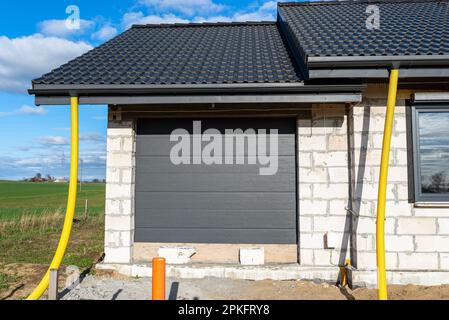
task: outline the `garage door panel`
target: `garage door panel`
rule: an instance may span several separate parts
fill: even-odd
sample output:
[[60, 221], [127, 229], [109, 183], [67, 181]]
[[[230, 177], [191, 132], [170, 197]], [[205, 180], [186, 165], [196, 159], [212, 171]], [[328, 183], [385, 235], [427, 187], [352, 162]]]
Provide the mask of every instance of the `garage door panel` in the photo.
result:
[[[170, 155], [171, 150], [178, 141], [170, 141], [169, 136], [155, 135], [149, 135], [145, 136], [137, 136], [137, 149], [142, 151], [138, 154], [141, 156], [165, 156]], [[295, 145], [295, 141], [293, 137], [285, 135], [278, 135], [278, 155], [285, 156], [287, 155], [294, 156]], [[252, 152], [245, 146], [243, 154], [245, 156], [256, 156], [258, 153]], [[193, 144], [191, 141], [190, 146], [190, 155], [193, 156]], [[267, 141], [267, 145], [268, 155], [271, 149], [268, 138]], [[206, 145], [207, 146], [210, 142], [202, 142], [202, 151]], [[234, 143], [234, 154], [242, 155], [238, 153]]]
[[153, 242], [176, 243], [181, 243], [186, 242], [185, 239], [189, 239], [189, 243], [209, 243], [262, 244], [291, 244], [296, 243], [296, 236], [294, 230], [290, 229], [245, 229], [241, 230], [237, 229], [186, 229], [182, 228], [166, 229], [156, 229], [140, 228], [135, 230], [135, 234], [137, 239], [142, 242]]
[[191, 192], [195, 191], [202, 192], [208, 192], [212, 187], [214, 191], [219, 192], [287, 192], [291, 191], [291, 185], [295, 183], [296, 178], [294, 173], [278, 174], [271, 176], [262, 176], [255, 174], [251, 174], [229, 173], [225, 174], [219, 173], [190, 173], [168, 174], [139, 174], [139, 178], [136, 183], [137, 189], [141, 192], [153, 191], [157, 192], [168, 191], [166, 192], [184, 191], [188, 190]]
[[201, 121], [201, 128], [203, 133], [207, 129], [212, 128], [218, 130], [223, 133], [228, 129], [240, 129], [244, 131], [248, 129], [253, 129], [257, 131], [259, 129], [264, 129], [268, 130], [273, 129], [277, 129], [279, 134], [284, 134], [289, 135], [296, 130], [296, 123], [294, 119], [280, 118], [190, 118], [168, 119], [159, 119], [139, 119], [138, 122], [137, 134], [141, 136], [150, 135], [170, 135], [174, 129], [181, 128], [187, 130], [191, 135], [193, 132], [193, 121]]
[[271, 228], [290, 229], [295, 223], [295, 217], [291, 215], [291, 210], [279, 210], [275, 211], [265, 210], [235, 210], [231, 211], [223, 210], [198, 210], [186, 209], [170, 210], [166, 209], [160, 210], [151, 210], [147, 209], [138, 213], [136, 217], [136, 224], [141, 228], [215, 228], [217, 225], [223, 228], [242, 228], [246, 229], [259, 228], [265, 228], [268, 224]]
[[276, 192], [278, 193], [264, 192], [241, 193], [235, 192], [172, 192], [168, 193], [164, 192], [142, 192], [138, 191], [136, 194], [136, 207], [139, 209], [181, 209], [185, 208], [211, 210], [223, 208], [227, 210], [241, 210], [257, 208], [262, 208], [268, 210], [294, 210], [296, 206], [296, 200], [294, 194], [290, 193]]
[[[174, 174], [189, 173], [194, 173], [205, 174], [212, 173], [217, 174], [221, 173], [240, 174], [259, 174], [260, 167], [259, 165], [247, 164], [249, 161], [245, 159], [245, 165], [232, 164], [190, 165], [173, 165], [169, 157], [165, 156], [139, 156], [139, 164], [136, 171], [138, 176], [148, 173]], [[277, 173], [294, 173], [296, 165], [296, 158], [293, 156], [278, 156], [278, 169]]]
[[[172, 164], [170, 157], [171, 148], [178, 142], [170, 142], [170, 135], [175, 129], [183, 128], [192, 134], [193, 119], [151, 119], [139, 120], [137, 130], [135, 215], [135, 242], [207, 243], [254, 243], [293, 244], [297, 242], [296, 215], [296, 121], [292, 119], [237, 119], [210, 118], [200, 119], [203, 132], [211, 127], [224, 133], [225, 129], [267, 129], [277, 129], [279, 133], [279, 144], [278, 171], [272, 176], [261, 176], [260, 169], [270, 165], [248, 164], [248, 157], [258, 160], [255, 155], [245, 151], [245, 164], [241, 165]], [[203, 146], [209, 143], [203, 141]]]

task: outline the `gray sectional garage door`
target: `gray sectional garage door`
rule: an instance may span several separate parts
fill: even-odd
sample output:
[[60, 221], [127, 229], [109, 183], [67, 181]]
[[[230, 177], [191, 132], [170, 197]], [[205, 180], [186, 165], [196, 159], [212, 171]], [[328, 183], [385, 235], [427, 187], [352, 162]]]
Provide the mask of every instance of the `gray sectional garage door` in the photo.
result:
[[[203, 243], [252, 243], [293, 244], [297, 242], [296, 221], [296, 186], [295, 121], [291, 119], [276, 118], [236, 119], [208, 118], [204, 119], [142, 119], [138, 121], [136, 167], [136, 199], [135, 242]], [[173, 164], [170, 158], [170, 152], [177, 142], [170, 141], [170, 134], [177, 129], [185, 129], [192, 135], [193, 121], [201, 121], [202, 132], [212, 128], [224, 133], [226, 129], [255, 129], [278, 130], [279, 143], [278, 172], [273, 175], [260, 175], [260, 163], [252, 164], [245, 158], [245, 164]], [[256, 156], [246, 149], [245, 156]]]

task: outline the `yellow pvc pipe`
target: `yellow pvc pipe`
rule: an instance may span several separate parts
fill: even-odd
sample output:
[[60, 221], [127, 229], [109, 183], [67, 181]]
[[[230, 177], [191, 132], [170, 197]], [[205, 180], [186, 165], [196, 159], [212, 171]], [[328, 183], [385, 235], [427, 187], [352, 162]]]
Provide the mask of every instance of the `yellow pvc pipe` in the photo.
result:
[[384, 234], [385, 228], [386, 189], [387, 188], [389, 160], [391, 140], [394, 120], [394, 113], [396, 101], [399, 70], [393, 68], [390, 72], [390, 76], [386, 115], [382, 151], [380, 173], [379, 182], [377, 211], [376, 234], [376, 249], [377, 265], [378, 287], [378, 300], [387, 300], [386, 262], [385, 255], [385, 238]]
[[39, 284], [26, 300], [38, 300], [43, 294], [49, 286], [49, 278], [50, 270], [59, 268], [64, 256], [70, 236], [75, 212], [77, 192], [78, 168], [79, 145], [78, 104], [78, 97], [71, 97], [71, 152], [70, 175], [70, 179], [66, 213], [63, 227], [60, 238], [59, 243], [52, 261], [49, 268]]

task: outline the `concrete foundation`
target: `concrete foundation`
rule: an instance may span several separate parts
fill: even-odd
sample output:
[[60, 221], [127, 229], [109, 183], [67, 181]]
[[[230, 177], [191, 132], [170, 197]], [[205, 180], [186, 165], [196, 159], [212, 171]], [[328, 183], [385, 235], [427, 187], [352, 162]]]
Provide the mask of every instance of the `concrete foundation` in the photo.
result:
[[[301, 266], [298, 264], [285, 264], [257, 266], [225, 265], [199, 264], [193, 265], [167, 265], [167, 277], [172, 277], [184, 279], [202, 279], [208, 277], [250, 280], [256, 281], [265, 280], [307, 280], [333, 282], [337, 281], [339, 272], [339, 268], [331, 267]], [[387, 271], [387, 280], [388, 284], [406, 285], [409, 284], [430, 286], [434, 285], [449, 284], [449, 278], [446, 272], [431, 271], [421, 270], [423, 271], [402, 270], [404, 271]], [[132, 277], [151, 277], [152, 273], [152, 269], [150, 264], [113, 264], [103, 263], [97, 265], [96, 268], [102, 270], [113, 270], [121, 274]], [[375, 270], [356, 270], [352, 272], [352, 280], [354, 285], [371, 288], [377, 287], [377, 274]]]

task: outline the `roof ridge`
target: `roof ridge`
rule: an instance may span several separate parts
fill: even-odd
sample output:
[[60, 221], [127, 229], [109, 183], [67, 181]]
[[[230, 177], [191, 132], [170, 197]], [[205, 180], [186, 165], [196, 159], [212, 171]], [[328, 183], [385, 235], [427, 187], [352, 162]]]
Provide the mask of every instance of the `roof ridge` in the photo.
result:
[[398, 3], [427, 3], [434, 2], [449, 3], [449, 0], [336, 0], [324, 1], [310, 0], [312, 1], [296, 2], [278, 2], [278, 7], [299, 6], [304, 6], [327, 5], [337, 5], [360, 4], [371, 4], [380, 3], [378, 4], [387, 3], [395, 4]]
[[167, 23], [159, 24], [138, 24], [132, 25], [132, 28], [161, 28], [184, 27], [212, 27], [235, 26], [245, 26], [270, 25], [274, 25], [278, 22], [274, 21], [246, 21], [244, 22], [213, 22], [193, 23], [195, 22], [187, 23], [179, 23], [165, 24]]

